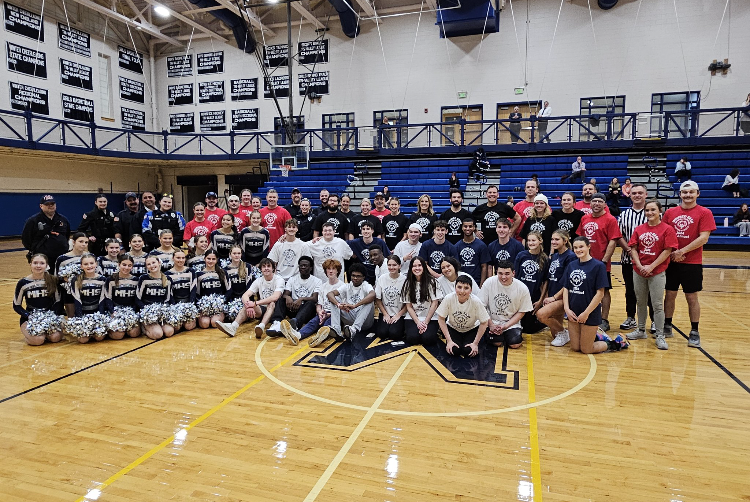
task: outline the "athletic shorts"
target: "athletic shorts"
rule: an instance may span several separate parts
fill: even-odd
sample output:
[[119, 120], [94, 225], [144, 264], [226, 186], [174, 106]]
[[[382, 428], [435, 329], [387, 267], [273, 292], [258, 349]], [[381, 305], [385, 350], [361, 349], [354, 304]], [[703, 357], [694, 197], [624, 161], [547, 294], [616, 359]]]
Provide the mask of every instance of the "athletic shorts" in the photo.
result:
[[607, 273], [608, 286], [605, 289], [609, 290], [612, 289], [612, 284], [611, 273], [609, 270]]
[[702, 291], [703, 273], [703, 268], [702, 264], [689, 264], [674, 262], [671, 261], [666, 271], [666, 280], [665, 289], [669, 291], [678, 291], [680, 286], [682, 286], [683, 292], [687, 294]]
[[522, 332], [521, 328], [510, 328], [499, 334], [493, 334], [488, 332], [487, 337], [487, 342], [494, 345], [499, 343], [505, 345], [515, 345], [519, 344], [523, 342]]

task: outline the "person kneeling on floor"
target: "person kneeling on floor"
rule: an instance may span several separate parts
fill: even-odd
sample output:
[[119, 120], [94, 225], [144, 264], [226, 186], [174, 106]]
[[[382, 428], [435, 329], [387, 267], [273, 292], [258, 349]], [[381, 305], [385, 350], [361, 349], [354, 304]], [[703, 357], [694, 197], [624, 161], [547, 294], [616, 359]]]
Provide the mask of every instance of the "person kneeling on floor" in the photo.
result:
[[479, 297], [490, 315], [489, 325], [488, 342], [498, 347], [506, 345], [513, 349], [520, 348], [523, 341], [521, 321], [526, 312], [533, 311], [533, 306], [528, 288], [524, 283], [514, 277], [513, 265], [509, 261], [499, 260], [497, 267], [497, 275], [486, 280], [479, 293]]
[[475, 357], [479, 351], [478, 345], [487, 328], [490, 317], [481, 301], [471, 294], [472, 290], [471, 278], [461, 275], [456, 278], [455, 292], [446, 296], [437, 309], [438, 321], [441, 330], [446, 340], [446, 350], [450, 355], [469, 357]]
[[361, 263], [354, 263], [349, 270], [350, 282], [327, 293], [328, 299], [331, 303], [331, 329], [335, 338], [340, 340], [345, 339], [351, 340], [356, 334], [373, 326], [374, 322], [374, 302], [376, 295], [374, 289], [369, 283], [365, 282], [366, 268]]

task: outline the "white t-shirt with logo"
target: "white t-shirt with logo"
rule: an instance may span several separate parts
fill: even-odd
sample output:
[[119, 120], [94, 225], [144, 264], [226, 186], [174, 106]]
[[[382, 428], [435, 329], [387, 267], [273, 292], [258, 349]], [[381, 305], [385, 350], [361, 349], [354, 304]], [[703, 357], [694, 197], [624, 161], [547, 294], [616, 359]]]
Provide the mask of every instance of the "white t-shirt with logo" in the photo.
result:
[[375, 289], [377, 299], [381, 300], [388, 315], [392, 316], [400, 311], [404, 303], [402, 299], [401, 292], [405, 277], [401, 274], [395, 279], [391, 278], [388, 273], [377, 278]]
[[328, 292], [339, 289], [339, 288], [343, 287], [345, 283], [338, 281], [334, 284], [330, 284], [328, 280], [322, 282], [317, 291], [318, 293], [318, 303], [326, 312], [330, 313], [331, 309], [331, 303], [327, 297]]
[[[342, 303], [353, 305], [361, 301], [370, 293], [374, 291], [373, 286], [364, 280], [360, 286], [356, 286], [352, 283], [347, 283], [337, 289]], [[365, 305], [361, 305], [349, 312], [355, 317], [357, 314]]]
[[[416, 302], [412, 303], [409, 298], [409, 296], [403, 296], [403, 303], [407, 304], [411, 304], [417, 316], [420, 321], [425, 321], [433, 300], [437, 300], [439, 301], [443, 299], [443, 294], [441, 289], [435, 283], [435, 290], [428, 288], [429, 295], [430, 297], [423, 300], [420, 297], [420, 292], [418, 286], [415, 292]], [[430, 320], [437, 320], [437, 309]]]
[[[509, 286], [504, 286], [496, 275], [485, 281], [479, 294], [479, 298], [487, 310], [493, 323], [497, 325], [505, 324], [512, 317], [519, 312], [528, 312], [533, 310], [533, 306], [528, 289], [522, 282], [514, 278], [512, 282]], [[506, 328], [521, 328], [520, 320], [515, 324]]]
[[311, 256], [308, 243], [296, 238], [293, 242], [279, 242], [274, 245], [269, 254], [268, 257], [276, 263], [276, 273], [286, 280], [288, 280], [293, 276], [299, 272], [298, 261], [301, 256]]
[[[448, 280], [444, 275], [442, 275], [436, 279], [436, 281], [438, 286], [441, 290], [444, 296], [455, 292], [455, 280], [453, 281]], [[478, 297], [480, 289], [473, 277], [468, 274], [459, 271], [458, 276], [463, 276], [467, 277], [471, 280], [472, 286], [472, 294]]]
[[321, 280], [311, 274], [307, 279], [302, 279], [298, 273], [286, 281], [285, 290], [290, 291], [292, 300], [297, 300], [300, 298], [310, 297], [319, 289], [322, 284]]
[[451, 293], [445, 297], [439, 306], [436, 312], [438, 316], [445, 318], [448, 325], [458, 331], [463, 333], [467, 332], [476, 326], [490, 319], [489, 314], [480, 300], [473, 295], [470, 294], [466, 302], [460, 303], [456, 293]]
[[339, 276], [339, 280], [343, 281], [344, 277], [344, 260], [349, 259], [353, 256], [353, 252], [349, 245], [342, 239], [335, 237], [329, 242], [322, 238], [317, 242], [309, 246], [310, 252], [314, 261], [314, 275], [323, 281], [328, 281], [322, 266], [323, 262], [328, 259], [334, 259], [339, 261], [342, 268]]
[[284, 279], [280, 276], [275, 274], [269, 282], [262, 276], [255, 280], [250, 286], [249, 291], [253, 294], [258, 294], [260, 300], [263, 300], [273, 295], [277, 291], [284, 293]]
[[415, 245], [410, 244], [408, 240], [403, 240], [398, 243], [392, 253], [396, 255], [402, 260], [401, 269], [401, 273], [407, 273], [409, 268], [410, 260], [404, 260], [403, 257], [410, 253], [413, 253], [412, 256], [417, 256], [421, 247], [422, 243], [418, 241]]

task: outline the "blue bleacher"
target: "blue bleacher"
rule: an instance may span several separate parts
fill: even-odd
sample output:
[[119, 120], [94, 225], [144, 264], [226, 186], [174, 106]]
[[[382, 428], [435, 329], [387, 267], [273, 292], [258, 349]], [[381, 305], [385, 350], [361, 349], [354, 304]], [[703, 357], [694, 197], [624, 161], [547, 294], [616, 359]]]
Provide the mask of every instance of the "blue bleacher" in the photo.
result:
[[354, 162], [335, 162], [331, 163], [310, 163], [309, 169], [293, 170], [288, 177], [283, 177], [280, 172], [274, 172], [263, 186], [258, 189], [257, 194], [264, 200], [269, 187], [275, 188], [279, 194], [279, 204], [284, 205], [291, 203], [291, 190], [295, 187], [299, 189], [303, 197], [309, 198], [315, 207], [318, 203], [318, 196], [321, 189], [326, 188], [333, 192], [344, 192], [348, 184], [348, 177], [354, 173]]

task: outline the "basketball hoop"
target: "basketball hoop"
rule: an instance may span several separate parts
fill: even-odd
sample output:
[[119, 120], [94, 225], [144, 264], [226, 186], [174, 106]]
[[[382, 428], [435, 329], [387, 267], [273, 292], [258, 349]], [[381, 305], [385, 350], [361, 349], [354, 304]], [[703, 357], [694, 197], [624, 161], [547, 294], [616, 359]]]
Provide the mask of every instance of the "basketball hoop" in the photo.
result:
[[281, 170], [281, 176], [284, 177], [289, 177], [289, 174], [291, 169], [291, 165], [289, 164], [282, 164], [279, 166]]

